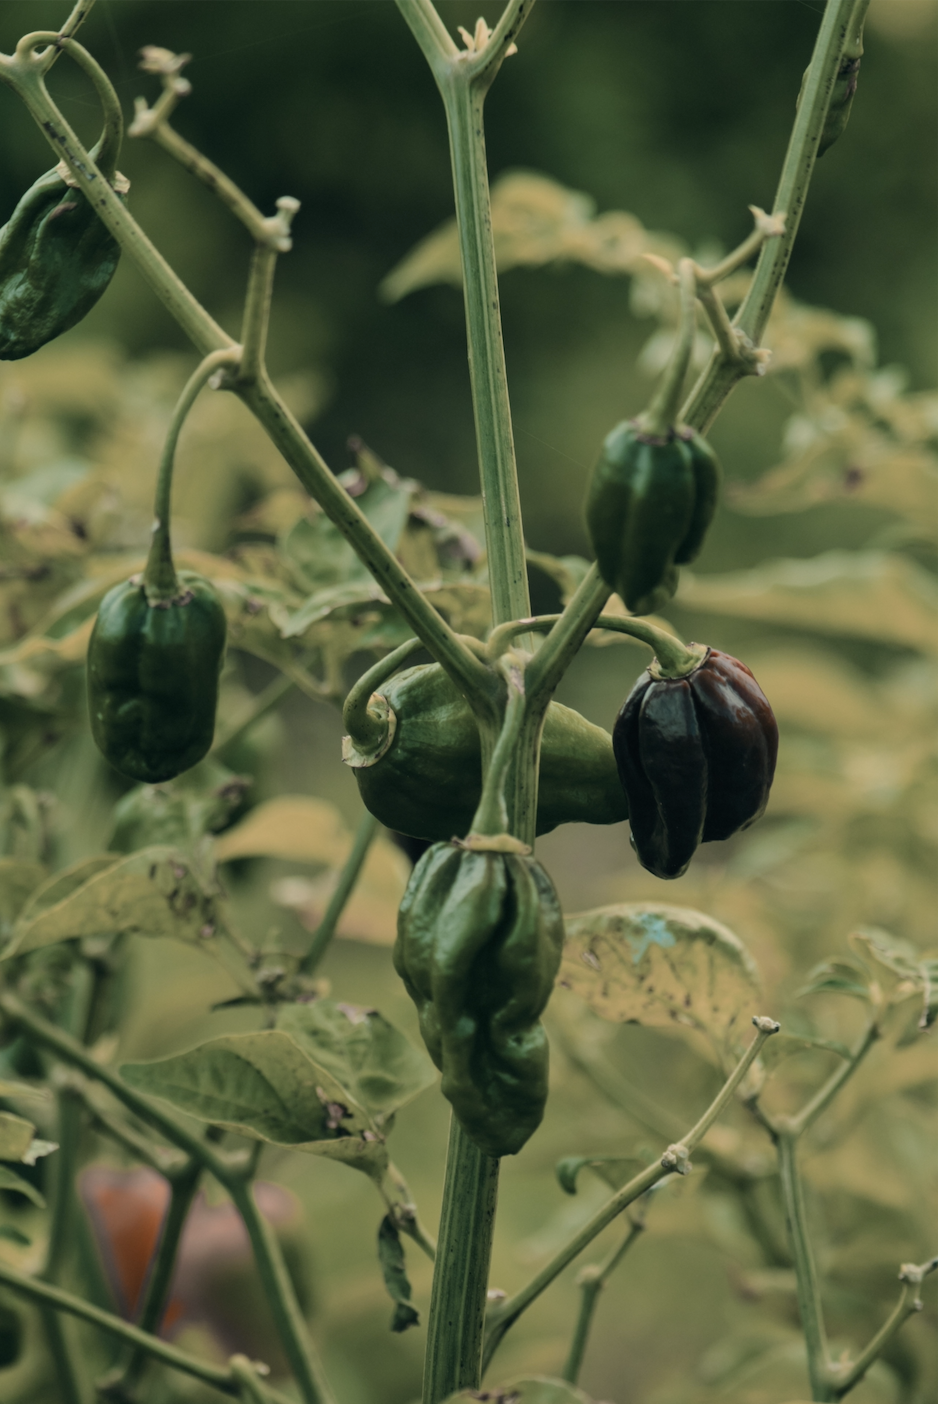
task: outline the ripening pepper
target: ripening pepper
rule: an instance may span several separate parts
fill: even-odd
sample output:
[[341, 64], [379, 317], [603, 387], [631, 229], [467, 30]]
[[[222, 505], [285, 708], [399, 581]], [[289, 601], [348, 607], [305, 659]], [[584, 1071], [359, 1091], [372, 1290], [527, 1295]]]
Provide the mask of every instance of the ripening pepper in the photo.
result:
[[[382, 684], [371, 700], [387, 714], [390, 742], [374, 762], [347, 743], [344, 760], [352, 767], [366, 808], [390, 829], [413, 837], [437, 841], [467, 834], [482, 790], [481, 750], [477, 725], [467, 703], [439, 664], [411, 667]], [[543, 834], [566, 822], [609, 824], [624, 821], [627, 810], [608, 733], [570, 709], [552, 701], [547, 713], [542, 737], [536, 832]], [[346, 740], [355, 744], [355, 734]]]
[[720, 477], [719, 463], [709, 445], [689, 427], [671, 427], [663, 433], [646, 430], [640, 419], [622, 422], [607, 436], [590, 482], [586, 510], [588, 532], [603, 580], [621, 596], [631, 613], [644, 614], [656, 611], [674, 595], [678, 580], [677, 566], [691, 562], [699, 552], [714, 513]]
[[150, 784], [168, 780], [191, 768], [208, 753], [213, 741], [220, 672], [225, 648], [227, 619], [212, 585], [196, 573], [180, 571], [175, 596], [151, 602], [141, 574], [110, 589], [101, 604], [88, 648], [88, 688], [92, 735], [103, 755], [123, 776]]
[[15, 360], [29, 355], [78, 323], [98, 301], [114, 275], [121, 249], [81, 190], [71, 188], [54, 169], [41, 176], [19, 201], [9, 221], [0, 231], [0, 360]]
[[613, 731], [613, 745], [623, 787], [628, 799], [632, 845], [642, 865], [660, 878], [677, 878], [686, 870], [699, 843], [724, 839], [752, 824], [765, 810], [776, 764], [779, 733], [771, 707], [748, 668], [732, 656], [709, 648], [700, 663], [686, 676], [666, 679], [646, 671], [640, 676], [619, 713]]
[[413, 872], [400, 908], [393, 962], [418, 1010], [422, 1035], [432, 1059], [442, 1073], [442, 1090], [467, 1133], [485, 1153], [497, 1157], [518, 1152], [541, 1122], [547, 1094], [548, 1046], [540, 1016], [548, 1001], [559, 965], [564, 937], [561, 907], [547, 873], [535, 859], [518, 852], [472, 851], [456, 843], [437, 843], [421, 858]]

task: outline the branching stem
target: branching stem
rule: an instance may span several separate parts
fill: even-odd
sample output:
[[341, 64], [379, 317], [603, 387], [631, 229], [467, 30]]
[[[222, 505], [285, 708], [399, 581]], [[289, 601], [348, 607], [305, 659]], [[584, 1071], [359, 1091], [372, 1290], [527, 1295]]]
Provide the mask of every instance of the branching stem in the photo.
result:
[[483, 1369], [488, 1364], [505, 1334], [521, 1315], [598, 1234], [631, 1204], [670, 1173], [687, 1173], [690, 1168], [690, 1155], [725, 1107], [767, 1039], [778, 1030], [779, 1025], [771, 1019], [755, 1018], [756, 1035], [705, 1113], [681, 1141], [669, 1147], [660, 1159], [643, 1170], [613, 1195], [517, 1294], [489, 1310], [487, 1319]]
[[[188, 1354], [112, 1314], [68, 1292], [21, 1273], [0, 1260], [0, 1283], [41, 1306], [72, 1315], [101, 1329], [118, 1339], [147, 1352], [150, 1356], [231, 1396], [237, 1396], [239, 1385], [230, 1371], [219, 1368], [200, 1358]], [[290, 1404], [283, 1396], [265, 1386], [265, 1404]]]
[[599, 1297], [610, 1276], [642, 1233], [645, 1226], [643, 1220], [630, 1218], [629, 1228], [622, 1241], [611, 1250], [602, 1263], [589, 1265], [578, 1274], [577, 1283], [581, 1290], [580, 1306], [567, 1360], [561, 1372], [561, 1378], [575, 1385], [578, 1381]]

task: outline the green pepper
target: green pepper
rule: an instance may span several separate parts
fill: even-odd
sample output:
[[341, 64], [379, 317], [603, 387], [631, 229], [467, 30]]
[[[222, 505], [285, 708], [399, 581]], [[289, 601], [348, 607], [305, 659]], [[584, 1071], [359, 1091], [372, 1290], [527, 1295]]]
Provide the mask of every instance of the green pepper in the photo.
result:
[[561, 908], [549, 878], [538, 862], [520, 853], [470, 851], [457, 843], [438, 843], [428, 850], [414, 870], [400, 908], [393, 962], [418, 1010], [421, 1032], [431, 1057], [442, 1073], [442, 1090], [468, 1135], [490, 1156], [517, 1154], [541, 1121], [547, 1094], [548, 1045], [539, 1017], [547, 1004], [559, 966], [564, 936]]
[[174, 411], [160, 463], [156, 493], [154, 536], [144, 573], [114, 587], [103, 599], [89, 642], [87, 665], [89, 708], [93, 738], [106, 759], [124, 776], [150, 785], [173, 778], [203, 759], [213, 742], [220, 673], [224, 655], [227, 625], [224, 610], [210, 582], [195, 573], [174, 570], [170, 536], [170, 498], [175, 450], [182, 424], [201, 387], [236, 353], [225, 351], [209, 354], [190, 378]]
[[647, 431], [639, 419], [620, 423], [607, 437], [590, 482], [586, 512], [589, 535], [603, 580], [618, 592], [630, 611], [639, 615], [653, 612], [674, 595], [678, 578], [677, 566], [694, 560], [700, 550], [715, 509], [720, 475], [718, 461], [707, 443], [689, 428], [669, 428], [663, 435]]
[[[83, 192], [72, 186], [61, 165], [40, 177], [20, 200], [6, 225], [0, 231], [0, 361], [24, 358], [79, 322], [101, 297], [114, 274], [121, 249]], [[102, 178], [110, 182], [121, 199], [128, 188], [127, 180], [115, 172], [123, 134], [123, 124], [117, 99], [105, 104], [105, 129], [90, 154]]]
[[193, 766], [208, 753], [213, 740], [220, 673], [226, 640], [226, 616], [211, 584], [193, 572], [178, 572], [178, 591], [173, 597], [150, 602], [142, 575], [115, 586], [103, 599], [88, 648], [89, 707], [93, 739], [108, 760], [123, 776], [150, 784], [168, 780]]
[[[350, 733], [344, 741], [344, 759], [353, 769], [364, 805], [388, 828], [418, 838], [438, 841], [467, 834], [482, 790], [481, 748], [476, 723], [468, 705], [439, 664], [412, 667], [380, 685], [380, 692], [372, 694], [369, 680], [379, 677], [384, 664], [366, 674], [350, 695], [344, 718]], [[567, 822], [611, 824], [627, 819], [627, 804], [619, 783], [610, 734], [565, 706], [552, 702], [548, 709], [542, 737], [536, 832], [543, 834]], [[363, 737], [356, 701], [364, 701], [377, 738]]]
[[698, 555], [715, 511], [720, 477], [719, 464], [710, 446], [693, 429], [676, 423], [682, 387], [691, 355], [696, 324], [696, 276], [690, 259], [680, 262], [681, 315], [679, 335], [665, 375], [648, 408], [638, 418], [621, 422], [607, 435], [590, 481], [586, 506], [586, 524], [602, 580], [619, 594], [632, 614], [648, 614], [660, 608], [676, 593], [679, 565], [691, 562]]

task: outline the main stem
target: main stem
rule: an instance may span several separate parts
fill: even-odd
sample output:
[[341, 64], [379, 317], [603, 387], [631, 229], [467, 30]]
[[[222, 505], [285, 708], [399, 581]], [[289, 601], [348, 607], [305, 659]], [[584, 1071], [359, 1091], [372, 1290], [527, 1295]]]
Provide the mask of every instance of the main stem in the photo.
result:
[[519, 494], [502, 334], [483, 125], [484, 87], [473, 81], [457, 63], [451, 66], [443, 92], [448, 124], [463, 274], [469, 363], [485, 523], [486, 543], [494, 624], [527, 616], [530, 609]]
[[[511, 0], [480, 62], [456, 51], [430, 0], [397, 0], [426, 56], [443, 98], [448, 126], [464, 286], [469, 364], [484, 511], [493, 626], [531, 614], [500, 313], [483, 124], [484, 98], [509, 43], [531, 6]], [[463, 1388], [476, 1389], [481, 1379], [484, 1318], [498, 1186], [499, 1162], [480, 1151], [452, 1118], [439, 1240], [431, 1297], [423, 1391], [423, 1404], [434, 1404]], [[543, 712], [525, 721], [504, 793], [508, 832], [534, 847], [538, 757]], [[489, 762], [502, 719], [476, 709], [484, 761]]]

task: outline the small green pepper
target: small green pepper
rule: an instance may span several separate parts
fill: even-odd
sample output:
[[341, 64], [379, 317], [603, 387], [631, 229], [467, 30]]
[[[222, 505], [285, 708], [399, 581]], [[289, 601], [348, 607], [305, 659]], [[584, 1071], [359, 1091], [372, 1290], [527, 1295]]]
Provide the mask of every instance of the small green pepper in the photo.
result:
[[664, 434], [649, 433], [638, 419], [620, 423], [607, 437], [591, 479], [586, 511], [587, 525], [601, 575], [606, 583], [618, 591], [631, 613], [652, 613], [674, 595], [678, 578], [677, 566], [694, 560], [700, 550], [715, 509], [720, 475], [718, 461], [706, 441], [687, 427], [669, 428]]
[[109, 762], [124, 776], [150, 784], [168, 780], [191, 768], [208, 753], [213, 740], [220, 671], [225, 649], [226, 618], [211, 583], [191, 572], [178, 573], [178, 591], [173, 597], [150, 602], [142, 575], [115, 586], [103, 599], [89, 644], [88, 663], [89, 706], [93, 739]]
[[87, 665], [89, 708], [93, 738], [104, 756], [123, 776], [150, 784], [172, 779], [201, 760], [212, 746], [220, 674], [226, 642], [226, 616], [212, 585], [196, 573], [174, 570], [169, 529], [171, 488], [175, 448], [184, 419], [202, 386], [234, 353], [225, 351], [208, 355], [187, 383], [175, 409], [161, 459], [157, 484], [154, 533], [145, 571], [109, 591], [101, 603], [89, 643]]
[[608, 434], [590, 480], [586, 506], [586, 524], [601, 576], [609, 587], [617, 591], [632, 614], [648, 614], [660, 608], [676, 593], [679, 565], [691, 562], [698, 555], [715, 511], [720, 477], [719, 464], [711, 448], [693, 429], [676, 423], [681, 391], [691, 354], [696, 323], [695, 273], [689, 259], [680, 264], [681, 314], [679, 337], [662, 382], [647, 410], [635, 419], [623, 421]]

